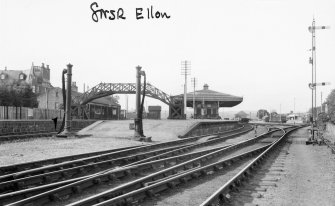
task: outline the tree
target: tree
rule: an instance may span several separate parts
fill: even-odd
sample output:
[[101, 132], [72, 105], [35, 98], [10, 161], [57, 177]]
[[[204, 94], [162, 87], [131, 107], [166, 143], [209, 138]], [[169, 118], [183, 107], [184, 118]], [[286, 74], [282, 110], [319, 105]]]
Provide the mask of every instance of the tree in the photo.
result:
[[22, 91], [21, 92], [20, 99], [22, 103], [21, 106], [25, 107], [36, 108], [38, 107], [37, 95], [33, 92], [31, 86], [27, 87]]
[[0, 106], [8, 106], [23, 107], [27, 107], [34, 108], [38, 107], [37, 95], [32, 91], [31, 86], [30, 88], [29, 86], [22, 89], [12, 88], [14, 87], [8, 88], [0, 88]]
[[326, 100], [327, 105], [328, 109], [327, 115], [328, 113], [329, 117], [333, 119], [335, 115], [335, 90], [334, 88], [328, 96]]
[[257, 116], [260, 120], [261, 119], [265, 116], [269, 116], [270, 115], [268, 111], [264, 109], [261, 109], [257, 111]]

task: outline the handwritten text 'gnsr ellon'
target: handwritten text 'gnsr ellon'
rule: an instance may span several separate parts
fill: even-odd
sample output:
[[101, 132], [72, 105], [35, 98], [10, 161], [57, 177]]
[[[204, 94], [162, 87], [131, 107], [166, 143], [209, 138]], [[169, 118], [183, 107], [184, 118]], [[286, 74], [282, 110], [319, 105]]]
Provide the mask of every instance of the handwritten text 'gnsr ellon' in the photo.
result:
[[[100, 20], [98, 19], [118, 20], [125, 20], [126, 18], [125, 13], [123, 8], [119, 8], [115, 10], [107, 10], [100, 8], [99, 9], [98, 3], [94, 2], [90, 5], [90, 7], [93, 13], [92, 14], [92, 19], [94, 22], [98, 22]], [[137, 20], [146, 19], [164, 19], [162, 18], [168, 19], [171, 17], [166, 12], [154, 11], [153, 6], [150, 6], [150, 8], [146, 8], [146, 13], [143, 8], [136, 8], [135, 10], [136, 18]]]

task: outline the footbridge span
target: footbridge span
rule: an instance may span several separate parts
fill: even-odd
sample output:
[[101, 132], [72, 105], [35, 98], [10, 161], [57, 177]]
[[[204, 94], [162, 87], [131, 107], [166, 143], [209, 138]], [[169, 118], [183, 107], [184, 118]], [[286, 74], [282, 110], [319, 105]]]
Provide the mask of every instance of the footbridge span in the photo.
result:
[[[84, 119], [88, 119], [88, 109], [86, 105], [89, 102], [95, 99], [115, 94], [136, 94], [136, 83], [101, 83], [82, 94], [72, 97], [72, 115], [77, 118]], [[145, 96], [147, 96], [161, 101], [169, 106], [169, 119], [183, 119], [183, 99], [179, 97], [171, 96], [162, 91], [151, 84], [147, 83], [145, 90]], [[141, 92], [144, 88], [143, 84], [141, 86]]]

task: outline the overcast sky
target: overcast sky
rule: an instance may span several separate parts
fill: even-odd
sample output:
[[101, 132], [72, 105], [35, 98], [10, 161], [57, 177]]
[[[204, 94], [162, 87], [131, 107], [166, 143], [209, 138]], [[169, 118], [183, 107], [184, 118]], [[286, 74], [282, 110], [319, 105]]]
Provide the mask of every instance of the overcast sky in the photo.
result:
[[[112, 20], [102, 19], [97, 22], [93, 21], [90, 6], [94, 1], [90, 0], [67, 1], [63, 0], [52, 1], [44, 0], [0, 0], [0, 69], [29, 69], [32, 63], [36, 65], [49, 64], [51, 68], [51, 83], [55, 86], [61, 86], [61, 71], [69, 63], [73, 64], [73, 77], [82, 92], [84, 83], [92, 87], [101, 82], [119, 83], [128, 82], [135, 82], [135, 67], [140, 64], [145, 71], [149, 82], [166, 93], [175, 95], [183, 93], [183, 78], [180, 64], [182, 60], [191, 60], [191, 77], [196, 77], [198, 81], [197, 89], [201, 89], [206, 82], [212, 90], [243, 97], [244, 101], [240, 105], [226, 110], [257, 110], [261, 108], [279, 110], [286, 112], [293, 110], [295, 98], [295, 111], [307, 111], [311, 106], [311, 92], [307, 85], [311, 80], [311, 66], [308, 62], [311, 45], [311, 34], [308, 30], [314, 15], [317, 25], [329, 25], [331, 29], [316, 32], [317, 60], [317, 82], [331, 82], [330, 86], [318, 88], [317, 104], [320, 105], [320, 92], [323, 92], [324, 99], [335, 86], [335, 0], [213, 0], [209, 1], [187, 0], [122, 0], [96, 1], [101, 9], [112, 10], [123, 9], [126, 19]], [[169, 19], [146, 19], [146, 9], [153, 6], [154, 11], [166, 12], [170, 17]], [[136, 8], [144, 8], [144, 19], [136, 20]], [[162, 102], [147, 98], [147, 105], [161, 105], [167, 108]], [[130, 95], [129, 102], [130, 109], [135, 107], [134, 95]], [[120, 94], [120, 102], [124, 108], [125, 96]]]

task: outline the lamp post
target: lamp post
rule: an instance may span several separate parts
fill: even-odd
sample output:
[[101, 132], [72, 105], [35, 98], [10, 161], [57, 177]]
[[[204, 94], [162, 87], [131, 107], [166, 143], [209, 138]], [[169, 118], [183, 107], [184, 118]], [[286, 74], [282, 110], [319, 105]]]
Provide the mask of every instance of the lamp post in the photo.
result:
[[194, 76], [191, 80], [191, 81], [193, 84], [193, 111], [194, 109], [193, 114], [193, 118], [196, 119], [196, 112], [195, 97], [195, 89], [197, 81], [197, 80]]

